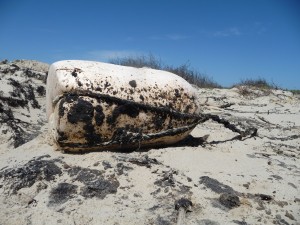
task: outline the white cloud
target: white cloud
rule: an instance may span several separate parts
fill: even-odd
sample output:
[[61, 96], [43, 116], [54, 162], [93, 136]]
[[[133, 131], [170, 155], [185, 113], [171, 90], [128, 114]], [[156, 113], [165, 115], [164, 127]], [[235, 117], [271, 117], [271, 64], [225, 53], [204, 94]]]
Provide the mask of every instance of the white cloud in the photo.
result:
[[87, 53], [87, 57], [92, 60], [101, 61], [107, 61], [111, 59], [118, 58], [130, 57], [134, 56], [141, 55], [141, 52], [130, 50], [92, 50], [94, 51], [90, 51]]
[[228, 37], [250, 36], [257, 35], [261, 35], [267, 32], [268, 32], [268, 28], [270, 25], [271, 24], [266, 24], [259, 22], [253, 22], [255, 23], [247, 24], [242, 30], [239, 28], [234, 26], [218, 30], [206, 30], [204, 29], [200, 30], [200, 34], [207, 37], [213, 37], [217, 38]]
[[125, 38], [125, 42], [126, 41], [130, 42], [135, 40], [133, 37], [129, 36]]
[[238, 36], [242, 35], [241, 31], [237, 28], [236, 27], [232, 27], [224, 30], [214, 32], [213, 35], [215, 37], [225, 37]]
[[190, 36], [183, 35], [179, 34], [168, 34], [166, 35], [154, 35], [149, 37], [149, 39], [154, 40], [169, 40], [176, 41], [190, 38]]
[[177, 34], [169, 34], [171, 35], [167, 35], [167, 39], [168, 38], [171, 40], [181, 40], [191, 38], [189, 36]]
[[266, 32], [267, 32], [267, 28], [266, 24], [264, 24], [260, 22], [255, 22], [253, 26], [254, 30], [256, 33], [256, 34], [260, 35]]

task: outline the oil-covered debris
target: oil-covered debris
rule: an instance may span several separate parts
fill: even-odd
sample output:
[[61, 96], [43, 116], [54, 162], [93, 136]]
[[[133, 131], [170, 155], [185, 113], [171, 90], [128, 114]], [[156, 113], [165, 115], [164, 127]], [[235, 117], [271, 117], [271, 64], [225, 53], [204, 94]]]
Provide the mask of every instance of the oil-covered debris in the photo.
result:
[[[207, 118], [197, 113], [198, 105], [196, 98], [196, 90], [186, 81], [171, 73], [161, 81], [160, 76], [164, 71], [153, 71], [149, 69], [143, 70], [124, 67], [120, 73], [115, 65], [84, 61], [67, 60], [54, 63], [50, 66], [48, 84], [47, 113], [48, 117], [52, 114], [56, 115], [53, 128], [55, 138], [61, 150], [74, 151], [137, 149], [155, 146], [162, 146], [176, 142], [182, 139], [199, 123]], [[74, 101], [67, 101], [72, 94]], [[120, 79], [125, 80], [128, 85], [123, 84]], [[81, 69], [82, 73], [78, 72], [77, 66]], [[144, 78], [142, 80], [140, 74], [145, 74]], [[56, 79], [64, 75], [65, 79]], [[58, 92], [63, 95], [57, 96]], [[151, 74], [150, 78], [146, 74]], [[53, 87], [57, 87], [54, 92]]]
[[[161, 107], [144, 104], [124, 99], [119, 99], [115, 97], [102, 94], [89, 92], [83, 93], [72, 93], [64, 94], [57, 103], [58, 111], [57, 111], [59, 118], [57, 124], [65, 124], [65, 126], [60, 126], [55, 129], [58, 134], [58, 142], [61, 148], [66, 150], [75, 151], [85, 149], [88, 151], [92, 150], [106, 149], [110, 147], [124, 151], [131, 149], [139, 149], [145, 147], [150, 144], [153, 146], [156, 140], [164, 137], [169, 137], [176, 142], [176, 136], [191, 130], [199, 123], [207, 119], [205, 116], [193, 114], [187, 114], [175, 111], [167, 107]], [[70, 132], [70, 127], [74, 128]]]
[[[43, 112], [45, 109], [44, 101], [46, 92], [44, 80], [46, 76], [45, 67], [46, 64], [42, 66], [37, 62], [14, 61], [0, 64], [0, 85], [7, 88], [0, 90], [0, 125], [2, 134], [4, 138], [2, 143], [8, 142], [15, 148], [35, 138], [40, 132], [40, 127], [46, 122], [46, 118]], [[33, 114], [34, 110], [38, 114]]]
[[[47, 108], [47, 116], [54, 114], [55, 120], [53, 124], [54, 138], [57, 142], [61, 150], [70, 151], [119, 150], [133, 150], [151, 147], [164, 146], [175, 143], [187, 136], [196, 125], [207, 118], [198, 113], [199, 107], [196, 94], [197, 90], [186, 81], [174, 74], [168, 73], [162, 81], [159, 76], [166, 72], [147, 69], [142, 69], [123, 67], [121, 72], [116, 65], [76, 60], [58, 61], [51, 65], [49, 70]], [[69, 96], [73, 96], [73, 101], [68, 101]], [[105, 76], [98, 76], [99, 72], [105, 74]], [[65, 79], [57, 79], [63, 75]], [[78, 67], [83, 71], [78, 73]], [[128, 79], [126, 85], [122, 83]], [[146, 76], [141, 79], [142, 73]]]
[[230, 209], [240, 206], [240, 201], [238, 196], [234, 194], [226, 193], [222, 193], [219, 198], [219, 202], [224, 206], [229, 209]]
[[23, 165], [16, 168], [8, 169], [4, 169], [6, 170], [0, 172], [0, 179], [4, 179], [4, 184], [5, 182], [14, 195], [19, 190], [23, 188], [30, 187], [38, 181], [52, 181], [58, 176], [62, 175], [62, 169], [56, 164], [61, 161], [57, 159], [51, 159], [47, 160], [39, 159], [33, 159]]
[[[58, 113], [58, 119], [55, 124], [55, 132], [59, 135], [55, 136], [61, 149], [69, 151], [79, 151], [106, 150], [108, 149], [125, 151], [151, 147], [158, 147], [171, 145], [178, 146], [195, 146], [204, 145], [208, 137], [207, 135], [197, 138], [190, 136], [182, 140], [197, 124], [203, 123], [210, 119], [221, 124], [226, 128], [238, 134], [237, 136], [227, 141], [240, 140], [252, 137], [257, 136], [257, 128], [250, 123], [243, 123], [239, 121], [232, 122], [223, 116], [202, 113], [196, 114], [190, 114], [183, 111], [174, 110], [170, 107], [163, 105], [148, 104], [130, 99], [116, 97], [113, 93], [111, 95], [91, 90], [75, 90], [69, 93], [62, 94], [56, 104], [57, 109], [53, 113]], [[215, 140], [214, 144], [220, 143]]]

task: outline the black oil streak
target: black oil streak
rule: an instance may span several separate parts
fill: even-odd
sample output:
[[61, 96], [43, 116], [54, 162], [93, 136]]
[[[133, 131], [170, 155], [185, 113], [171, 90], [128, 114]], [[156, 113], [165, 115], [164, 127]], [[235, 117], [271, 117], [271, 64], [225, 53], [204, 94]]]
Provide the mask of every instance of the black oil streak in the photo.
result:
[[112, 111], [112, 116], [108, 118], [107, 122], [110, 124], [112, 124], [116, 121], [119, 116], [120, 115], [124, 114], [130, 116], [128, 117], [134, 118], [138, 116], [140, 111], [140, 110], [135, 104], [129, 103], [127, 103], [123, 105], [120, 105], [114, 109], [113, 113]]
[[105, 118], [105, 116], [103, 112], [103, 108], [99, 105], [98, 104], [95, 108], [95, 118], [96, 124], [97, 126], [101, 126], [102, 125]]
[[110, 86], [112, 85], [106, 81], [104, 85], [104, 89], [105, 89]]
[[181, 96], [179, 93], [179, 90], [177, 89], [175, 89], [175, 97], [177, 97], [177, 98]]
[[164, 125], [165, 119], [166, 121], [167, 115], [165, 114], [156, 114], [154, 118], [153, 124], [154, 123], [156, 129], [162, 129]]
[[78, 98], [77, 102], [74, 102], [74, 105], [71, 107], [67, 117], [68, 117], [68, 121], [73, 124], [80, 122], [84, 122], [91, 121], [93, 117], [93, 110], [94, 110], [93, 106], [90, 102], [86, 101], [81, 98]]
[[[79, 122], [83, 122], [86, 124], [82, 127], [85, 131], [85, 136], [88, 146], [93, 146], [94, 144], [101, 143], [101, 136], [95, 133], [95, 131], [93, 123], [92, 124], [94, 113], [94, 109], [93, 105], [89, 102], [84, 100], [80, 97], [73, 104], [73, 105], [68, 113], [67, 117], [69, 122], [73, 124], [75, 124]], [[96, 107], [96, 123], [102, 124], [104, 117], [102, 110], [98, 107], [97, 109]]]
[[59, 104], [59, 109], [58, 107], [59, 115], [60, 118], [64, 116], [65, 108], [63, 105], [65, 101], [65, 99], [62, 99]]
[[201, 177], [200, 178], [200, 184], [202, 184], [213, 191], [220, 194], [223, 193], [235, 194], [237, 193], [234, 189], [227, 185], [221, 183], [217, 180], [209, 177], [207, 176], [203, 176]]
[[240, 206], [240, 201], [238, 196], [234, 194], [227, 193], [223, 193], [222, 195], [221, 193], [219, 200], [222, 205], [229, 209], [230, 209]]

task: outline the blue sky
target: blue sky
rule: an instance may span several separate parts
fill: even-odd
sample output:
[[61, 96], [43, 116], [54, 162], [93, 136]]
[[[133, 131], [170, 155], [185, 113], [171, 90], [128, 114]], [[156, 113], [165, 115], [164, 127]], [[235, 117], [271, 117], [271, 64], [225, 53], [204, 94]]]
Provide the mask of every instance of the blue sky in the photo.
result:
[[187, 62], [196, 70], [209, 76], [222, 85], [228, 86], [247, 78], [264, 78], [284, 88], [295, 89], [300, 89], [300, 0], [163, 0], [94, 0], [69, 1], [65, 0], [0, 0], [0, 59], [32, 59], [50, 63], [60, 60], [69, 59], [78, 59], [102, 61], [107, 61], [113, 57], [125, 57], [151, 53], [167, 64], [178, 66]]

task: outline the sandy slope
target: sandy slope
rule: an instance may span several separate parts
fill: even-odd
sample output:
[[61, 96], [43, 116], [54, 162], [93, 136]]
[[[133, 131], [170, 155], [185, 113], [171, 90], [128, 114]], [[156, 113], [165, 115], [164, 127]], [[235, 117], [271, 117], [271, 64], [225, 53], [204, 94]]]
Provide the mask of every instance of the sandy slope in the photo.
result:
[[17, 147], [36, 137], [40, 132], [40, 127], [46, 122], [45, 109], [45, 96], [46, 86], [45, 81], [47, 72], [49, 65], [44, 63], [30, 60], [17, 60], [12, 62], [8, 62], [4, 61], [0, 62], [0, 125], [1, 123], [0, 132], [0, 144], [4, 144], [7, 148]]
[[[257, 136], [243, 140], [235, 140], [236, 134], [211, 120], [199, 125], [191, 134], [196, 138], [209, 134], [207, 142], [199, 146], [191, 147], [192, 141], [188, 141], [181, 146], [130, 152], [95, 152], [84, 154], [65, 154], [55, 150], [47, 131], [47, 125], [42, 126], [38, 137], [15, 149], [6, 147], [6, 143], [1, 144], [0, 157], [0, 224], [65, 224], [176, 224], [177, 214], [175, 207], [175, 201], [183, 197], [191, 200], [193, 204], [192, 211], [187, 213], [186, 224], [300, 224], [300, 99], [289, 92], [275, 90], [270, 93], [262, 93], [258, 91], [251, 91], [257, 95], [241, 96], [236, 89], [200, 89], [199, 95], [203, 102], [225, 109], [213, 111], [236, 124], [248, 127], [253, 126], [258, 128]], [[210, 106], [204, 112], [213, 112]]]

